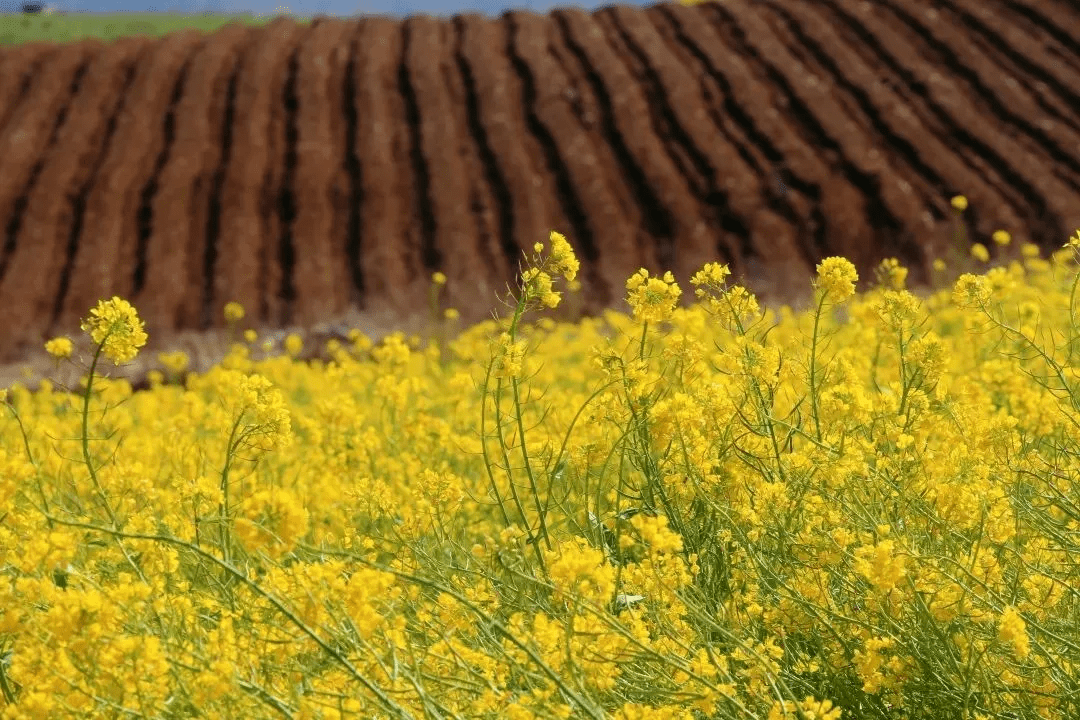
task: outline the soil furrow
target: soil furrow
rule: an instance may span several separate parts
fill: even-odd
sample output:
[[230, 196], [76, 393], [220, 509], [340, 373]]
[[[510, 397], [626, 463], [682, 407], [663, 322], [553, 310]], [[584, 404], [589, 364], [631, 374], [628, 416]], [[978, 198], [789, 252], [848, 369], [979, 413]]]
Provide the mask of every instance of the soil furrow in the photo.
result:
[[[861, 209], [861, 192], [830, 166], [817, 144], [808, 141], [783, 119], [779, 107], [783, 100], [776, 88], [760, 78], [749, 63], [691, 8], [667, 4], [654, 9], [658, 26], [668, 28], [676, 41], [701, 69], [698, 73], [706, 97], [711, 98], [710, 111], [714, 124], [725, 129], [727, 136], [739, 139], [740, 155], [768, 175], [775, 175], [776, 183], [768, 186], [770, 208], [785, 217], [794, 212], [799, 226], [798, 253], [784, 261], [803, 265], [800, 270], [787, 269], [783, 274], [790, 282], [772, 282], [757, 249], [762, 243], [769, 250], [767, 237], [747, 237], [739, 254], [747, 272], [755, 276], [756, 286], [774, 297], [785, 296], [784, 290], [808, 275], [814, 262], [828, 254], [829, 246], [824, 239], [827, 234], [842, 246], [849, 246], [870, 234], [871, 230]], [[741, 274], [743, 268], [733, 268]]]
[[250, 36], [247, 29], [232, 25], [224, 31], [210, 36], [193, 58], [182, 93], [175, 110], [174, 137], [169, 157], [158, 178], [150, 207], [145, 237], [141, 236], [133, 287], [134, 298], [150, 333], [201, 320], [201, 307], [195, 301], [200, 299], [203, 282], [203, 262], [206, 251], [208, 215], [213, 191], [213, 181], [224, 152], [221, 140], [230, 83], [238, 58]]
[[547, 46], [557, 40], [551, 19], [513, 11], [510, 15], [514, 26], [514, 52], [519, 74], [525, 76], [525, 101], [532, 119], [530, 130], [548, 146], [548, 171], [556, 174], [559, 199], [572, 226], [567, 236], [586, 246], [583, 260], [595, 264], [598, 286], [585, 289], [590, 296], [606, 304], [609, 298], [620, 298], [627, 277], [642, 266], [655, 265], [642, 251], [636, 239], [639, 233], [620, 211], [619, 203], [597, 155], [596, 144], [572, 112], [564, 93], [568, 83], [566, 75], [559, 71]]
[[276, 242], [279, 236], [276, 192], [278, 187], [283, 140], [280, 119], [288, 58], [307, 30], [286, 19], [278, 19], [256, 35], [242, 56], [236, 91], [230, 152], [237, 160], [226, 165], [220, 191], [218, 237], [209, 239], [202, 267], [203, 285], [198, 292], [184, 299], [184, 316], [198, 313], [199, 323], [194, 327], [221, 326], [223, 304], [233, 301], [240, 303], [252, 320], [266, 318], [268, 314], [265, 298], [269, 290], [267, 280], [271, 266], [276, 265]]
[[879, 149], [879, 139], [860, 126], [833, 94], [828, 79], [814, 74], [791, 53], [769, 28], [764, 19], [750, 9], [743, 0], [734, 0], [720, 5], [706, 2], [706, 15], [712, 17], [716, 26], [723, 27], [746, 53], [751, 56], [786, 97], [786, 102], [781, 104], [797, 127], [825, 150], [830, 163], [862, 193], [860, 205], [873, 231], [869, 237], [853, 238], [850, 247], [831, 243], [833, 252], [848, 257], [866, 276], [875, 260], [874, 245], [896, 246], [908, 218], [918, 218], [920, 208], [909, 186], [903, 182], [886, 153]]
[[[469, 136], [466, 117], [456, 109], [462, 106], [451, 97], [446, 75], [455, 72], [452, 47], [442, 31], [447, 25], [429, 17], [421, 16], [407, 20], [408, 36], [407, 63], [410, 85], [417, 113], [417, 176], [421, 183], [419, 197], [428, 201], [420, 216], [425, 239], [424, 280], [428, 282], [431, 272], [441, 269], [447, 277], [446, 297], [449, 304], [458, 307], [475, 300], [477, 290], [488, 296], [496, 287], [494, 278], [488, 278], [489, 269], [478, 263], [481, 256], [479, 228], [470, 208], [477, 181], [468, 171], [467, 156], [476, 140]], [[458, 182], [440, 182], [438, 178], [458, 178]]]
[[[458, 17], [444, 27], [447, 60], [441, 67], [455, 126], [461, 138], [460, 162], [466, 177], [470, 178], [467, 211], [475, 233], [475, 255], [472, 259], [474, 280], [451, 290], [446, 297], [448, 303], [460, 310], [464, 307], [469, 317], [484, 310], [477, 301], [477, 296], [483, 294], [490, 298], [501, 286], [500, 281], [510, 274], [505, 264], [505, 241], [512, 241], [510, 234], [509, 202], [504, 179], [500, 174], [487, 137], [480, 120], [480, 111], [471, 69], [463, 56], [466, 17]], [[481, 19], [477, 14], [472, 19]]]
[[[922, 231], [928, 231], [949, 213], [948, 200], [962, 191], [979, 210], [974, 230], [980, 240], [989, 241], [990, 234], [998, 229], [1007, 229], [1016, 234], [1019, 243], [1028, 238], [1017, 209], [943, 141], [942, 127], [936, 118], [921, 112], [912, 92], [898, 81], [885, 83], [879, 67], [873, 64], [870, 45], [849, 43], [837, 30], [838, 24], [822, 12], [820, 4], [801, 2], [786, 4], [769, 2], [770, 9], [788, 21], [788, 27], [801, 44], [806, 47], [855, 101], [878, 135], [887, 140], [881, 144], [891, 150], [895, 167], [932, 215], [924, 221]], [[908, 260], [916, 260], [925, 274], [930, 256], [942, 252], [946, 237], [924, 237], [922, 253], [915, 246], [907, 249]]]
[[1003, 73], [995, 63], [972, 39], [970, 34], [960, 32], [957, 28], [962, 25], [950, 21], [920, 0], [904, 0], [905, 7], [894, 1], [889, 4], [890, 10], [946, 60], [951, 74], [962, 77], [978, 92], [981, 100], [989, 104], [998, 118], [1005, 118], [1039, 143], [1055, 164], [1069, 167], [1074, 173], [1080, 170], [1080, 158], [1073, 153], [1080, 146], [1080, 130], [1051, 118], [1041, 116], [1043, 112], [1033, 95], [1017, 82]]
[[[763, 186], [774, 182], [771, 173], [763, 175], [747, 163], [709, 115], [702, 93], [693, 76], [670, 50], [647, 17], [618, 6], [611, 11], [612, 17], [647, 74], [654, 91], [648, 105], [663, 116], [665, 136], [670, 136], [681, 147], [689, 162], [683, 162], [682, 174], [690, 176], [696, 198], [708, 209], [707, 221], [711, 232], [698, 233], [686, 247], [680, 247], [682, 278], [687, 278], [720, 253], [736, 272], [743, 272], [744, 259], [740, 257], [736, 263], [727, 248], [740, 248], [751, 237], [767, 237], [771, 246], [763, 253], [776, 258], [798, 258], [797, 227], [766, 206], [768, 194]], [[719, 244], [716, 235], [724, 237]]]
[[[703, 257], [716, 258], [717, 238], [705, 218], [713, 214], [700, 192], [695, 192], [693, 178], [697, 176], [700, 189], [700, 170], [687, 155], [686, 140], [671, 132], [673, 117], [655, 88], [644, 63], [628, 46], [625, 38], [615, 25], [610, 8], [590, 16], [580, 11], [566, 11], [565, 16], [566, 27], [574, 35], [578, 58], [588, 58], [603, 90], [610, 97], [612, 144], [625, 167], [622, 177], [629, 181], [648, 221], [649, 243], [656, 248], [659, 271], [671, 270], [679, 283], [687, 284], [694, 273], [701, 268]], [[712, 143], [721, 141], [719, 133], [711, 127]], [[595, 27], [600, 29], [596, 42], [590, 41]]]
[[0, 216], [4, 221], [0, 228], [0, 279], [5, 275], [9, 259], [16, 246], [23, 213], [54, 138], [62, 121], [63, 113], [72, 95], [72, 85], [102, 44], [89, 41], [61, 48], [50, 65], [50, 72], [44, 73], [38, 81], [31, 84], [23, 100], [0, 139], [0, 156], [3, 160], [4, 179], [0, 186]]
[[1000, 177], [1000, 188], [1021, 193], [1032, 209], [1022, 217], [1027, 228], [1039, 227], [1048, 234], [1064, 237], [1068, 234], [1064, 227], [1080, 226], [1080, 216], [1065, 199], [1072, 191], [1056, 177], [1052, 164], [1042, 159], [1018, 138], [1010, 137], [998, 122], [991, 126], [980, 120], [988, 115], [987, 108], [976, 103], [936, 63], [928, 62], [912, 45], [900, 37], [898, 23], [885, 21], [883, 10], [874, 10], [853, 0], [835, 0], [831, 6], [841, 10], [837, 17], [850, 27], [858, 27], [882, 53], [893, 70], [904, 76], [907, 84], [919, 90], [941, 121], [950, 125], [949, 132], [954, 142], [965, 148], [969, 162], [978, 163], [988, 178]]
[[1041, 29], [1054, 37], [1063, 47], [1068, 49], [1072, 58], [1080, 58], [1080, 11], [1072, 0], [1005, 0], [1004, 5], [1017, 14], [1030, 21]]
[[169, 36], [154, 48], [152, 57], [137, 66], [137, 76], [125, 99], [115, 132], [122, 141], [112, 144], [87, 198], [67, 292], [61, 300], [61, 310], [53, 332], [75, 332], [80, 320], [97, 301], [115, 295], [130, 296], [138, 232], [138, 216], [144, 199], [143, 194], [159, 169], [169, 143], [174, 110], [187, 64], [204, 39], [196, 31], [187, 31]]
[[399, 93], [399, 70], [403, 49], [401, 24], [384, 18], [372, 18], [363, 21], [357, 47], [364, 49], [358, 58], [357, 71], [356, 105], [358, 118], [356, 147], [362, 168], [362, 207], [360, 224], [363, 230], [360, 240], [361, 262], [364, 280], [364, 308], [380, 313], [391, 313], [393, 309], [409, 305], [410, 291], [414, 291], [420, 263], [417, 238], [409, 234], [413, 188], [408, 166], [409, 160], [408, 132], [402, 125], [405, 115], [404, 103]]
[[8, 124], [20, 111], [22, 102], [28, 93], [34, 78], [40, 76], [40, 68], [48, 64], [60, 49], [55, 45], [43, 43], [32, 43], [6, 49], [0, 59], [0, 133], [8, 133]]
[[477, 145], [481, 172], [487, 184], [490, 197], [489, 217], [483, 218], [485, 232], [494, 233], [485, 246], [485, 260], [493, 292], [504, 291], [498, 279], [510, 277], [524, 248], [516, 239], [534, 238], [543, 240], [546, 215], [542, 207], [543, 196], [535, 192], [529, 178], [536, 170], [522, 142], [526, 128], [520, 106], [511, 101], [510, 69], [504, 56], [494, 51], [504, 43], [505, 26], [478, 15], [470, 15], [455, 23], [459, 33], [457, 60], [466, 93], [469, 129]]
[[39, 339], [47, 331], [61, 283], [69, 238], [78, 216], [74, 204], [92, 178], [103, 148], [109, 143], [108, 125], [121, 99], [124, 81], [137, 57], [148, 45], [148, 40], [125, 39], [118, 42], [113, 52], [101, 52], [91, 62], [68, 109], [67, 120], [59, 130], [57, 140], [43, 166], [37, 182], [28, 200], [19, 235], [0, 282], [0, 327], [6, 328], [5, 342], [14, 350]]
[[311, 325], [320, 319], [343, 311], [349, 302], [351, 280], [347, 255], [348, 203], [351, 191], [343, 160], [346, 143], [341, 91], [345, 67], [345, 54], [356, 25], [338, 20], [329, 20], [314, 26], [303, 43], [298, 58], [297, 91], [298, 98], [296, 166], [294, 188], [296, 215], [292, 236], [295, 253], [293, 282], [296, 290], [296, 299], [289, 317], [298, 324]]
[[674, 273], [691, 303], [690, 276], [708, 262], [720, 261], [766, 305], [805, 304], [815, 264], [836, 254], [854, 261], [867, 288], [879, 261], [893, 255], [910, 268], [909, 285], [926, 283], [931, 257], [962, 253], [951, 195], [967, 195], [966, 238], [987, 243], [998, 228], [1052, 250], [1080, 226], [1080, 12], [1066, 0], [725, 0], [701, 4], [506, 13], [499, 17], [317, 19], [306, 28], [285, 17], [261, 27], [228, 26], [205, 37], [192, 30], [117, 44], [0, 46], [0, 363], [44, 356], [42, 344], [53, 333], [84, 340], [77, 323], [98, 300], [116, 294], [133, 300], [151, 331], [146, 355], [176, 346], [195, 352], [196, 364], [213, 362], [229, 346], [222, 306], [236, 300], [247, 310], [240, 329], [305, 330], [324, 340], [355, 326], [375, 337], [395, 327], [419, 330], [427, 318], [432, 271], [450, 277], [441, 302], [459, 310], [464, 324], [483, 319], [551, 229], [563, 233], [579, 255], [582, 292], [564, 304], [591, 314], [624, 303], [626, 278], [641, 268]]
[[[1075, 117], [1075, 109], [1080, 103], [1080, 51], [1076, 38], [1080, 28], [1077, 23], [1071, 23], [1073, 35], [1066, 32], [1048, 32], [1055, 24], [1045, 23], [1038, 26], [1052, 38], [1034, 39], [1019, 26], [1014, 15], [1004, 12], [989, 12], [980, 0], [951, 0], [949, 7], [961, 20], [964, 25], [985, 35], [1000, 52], [1006, 55], [1029, 75], [1032, 89], [1041, 94], [1046, 94], [1048, 89], [1067, 98], [1067, 107], [1073, 108], [1070, 116]], [[1055, 13], [1055, 22], [1059, 30], [1065, 26], [1066, 12]], [[1019, 11], [1022, 6], [1009, 4]]]
[[[678, 235], [686, 236], [688, 231], [701, 226], [700, 214], [666, 149], [658, 142], [649, 109], [637, 82], [611, 47], [611, 39], [601, 23], [580, 11], [564, 10], [553, 13], [553, 20], [573, 65], [598, 100], [600, 141], [598, 146], [607, 148], [613, 161], [603, 163], [608, 186], [622, 190], [619, 195], [632, 202], [639, 217], [638, 246], [645, 254], [647, 267], [655, 273], [663, 269], [680, 270], [675, 253]], [[652, 162], [643, 162], [646, 155]]]

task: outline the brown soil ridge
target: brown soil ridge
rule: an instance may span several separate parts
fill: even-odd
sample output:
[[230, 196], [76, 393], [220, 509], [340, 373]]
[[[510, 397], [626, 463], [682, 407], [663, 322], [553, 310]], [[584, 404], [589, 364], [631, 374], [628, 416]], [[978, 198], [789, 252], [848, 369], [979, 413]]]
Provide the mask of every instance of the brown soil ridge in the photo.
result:
[[448, 275], [447, 300], [468, 322], [486, 317], [532, 247], [555, 228], [578, 250], [587, 311], [621, 303], [626, 278], [639, 267], [672, 271], [682, 286], [705, 262], [721, 261], [767, 302], [793, 302], [807, 289], [814, 265], [829, 254], [849, 257], [868, 280], [874, 263], [893, 255], [910, 267], [912, 283], [926, 283], [931, 259], [955, 248], [956, 222], [948, 198], [968, 196], [968, 239], [987, 244], [997, 228], [1050, 251], [1080, 226], [1080, 12], [1064, 0], [726, 0], [689, 7], [674, 4], [481, 16], [339, 19], [316, 18], [309, 27], [281, 18], [260, 29], [231, 25], [209, 36], [190, 29], [161, 38], [0, 48], [0, 363], [29, 359], [52, 335], [78, 335], [78, 322], [99, 299], [118, 294], [136, 303], [157, 348], [181, 332], [221, 329], [225, 302], [241, 301], [250, 327], [310, 327], [348, 314], [404, 324], [426, 313], [431, 272]]

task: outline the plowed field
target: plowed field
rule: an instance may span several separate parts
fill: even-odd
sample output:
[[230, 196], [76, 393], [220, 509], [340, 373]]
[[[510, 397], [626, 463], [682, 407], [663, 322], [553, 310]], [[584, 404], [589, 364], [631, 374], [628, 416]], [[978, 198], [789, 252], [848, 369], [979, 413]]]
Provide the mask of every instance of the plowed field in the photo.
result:
[[25, 359], [50, 335], [78, 333], [78, 321], [98, 299], [116, 294], [135, 302], [152, 338], [222, 326], [222, 304], [239, 300], [253, 326], [307, 326], [351, 312], [392, 322], [426, 310], [428, 277], [437, 269], [448, 275], [447, 301], [470, 320], [486, 316], [532, 244], [557, 228], [576, 246], [589, 310], [620, 303], [626, 277], [640, 267], [672, 270], [690, 297], [687, 280], [704, 262], [722, 261], [766, 300], [786, 300], [807, 287], [813, 265], [826, 255], [846, 255], [866, 278], [876, 260], [894, 255], [910, 266], [913, 282], [925, 281], [930, 255], [942, 255], [957, 231], [949, 197], [968, 196], [968, 239], [985, 243], [998, 228], [1050, 250], [1080, 226], [1080, 11], [1070, 0], [727, 0], [690, 7], [678, 5], [509, 13], [501, 17], [317, 19], [307, 28], [282, 18], [260, 29], [231, 25], [209, 36], [186, 30], [163, 37], [4, 47], [0, 57], [0, 361]]

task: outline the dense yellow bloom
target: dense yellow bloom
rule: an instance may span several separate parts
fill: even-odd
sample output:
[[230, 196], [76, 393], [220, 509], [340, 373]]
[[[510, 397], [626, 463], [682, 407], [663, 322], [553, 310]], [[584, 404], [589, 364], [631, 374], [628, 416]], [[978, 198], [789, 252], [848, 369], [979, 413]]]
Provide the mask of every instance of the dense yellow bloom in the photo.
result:
[[557, 307], [561, 299], [561, 293], [554, 291], [552, 278], [548, 273], [536, 268], [528, 268], [522, 275], [523, 301], [527, 306], [536, 303], [551, 308]]
[[883, 294], [881, 300], [875, 308], [879, 315], [891, 329], [898, 330], [909, 328], [915, 322], [920, 305], [919, 299], [909, 291], [905, 290], [896, 291], [887, 289]]
[[551, 248], [549, 259], [550, 264], [549, 268], [551, 272], [562, 274], [568, 282], [574, 282], [579, 268], [579, 263], [570, 244], [563, 235], [551, 230], [549, 237]]
[[991, 298], [991, 288], [986, 277], [964, 273], [956, 282], [953, 292], [953, 299], [956, 304], [962, 307], [985, 304]]
[[243, 306], [236, 302], [228, 302], [224, 307], [224, 317], [229, 324], [234, 323], [244, 318], [245, 314]]
[[828, 257], [818, 264], [817, 271], [816, 287], [823, 292], [825, 298], [834, 302], [842, 302], [854, 294], [858, 275], [855, 267], [851, 262], [841, 257]]
[[628, 279], [626, 285], [628, 292], [627, 301], [631, 308], [635, 319], [641, 321], [652, 323], [658, 323], [671, 318], [681, 294], [681, 291], [670, 272], [666, 272], [662, 278], [650, 278], [649, 271], [643, 268]]
[[57, 358], [67, 358], [71, 356], [73, 349], [72, 341], [66, 337], [57, 337], [46, 342], [45, 347], [46, 351], [51, 355]]
[[1013, 606], [1007, 606], [1001, 616], [998, 625], [998, 637], [1001, 641], [1010, 645], [1018, 658], [1026, 658], [1030, 651], [1030, 644], [1026, 629], [1026, 623]]
[[[421, 717], [432, 710], [461, 717], [745, 717], [836, 720], [842, 713], [826, 699], [779, 700], [842, 677], [849, 707], [889, 706], [892, 713], [993, 716], [992, 702], [1030, 708], [1044, 718], [1070, 717], [1072, 585], [1080, 526], [1062, 502], [1076, 490], [1065, 456], [1080, 440], [1073, 397], [1080, 373], [1067, 350], [1047, 343], [1044, 357], [1031, 352], [1036, 324], [1065, 335], [1076, 268], [1061, 258], [1002, 267], [920, 299], [906, 290], [898, 262], [879, 265], [880, 288], [824, 315], [761, 308], [746, 288], [726, 288], [727, 267], [711, 263], [694, 276], [698, 305], [679, 308], [675, 282], [638, 273], [631, 280], [642, 316], [613, 311], [573, 324], [542, 320], [488, 321], [447, 340], [439, 322], [437, 350], [397, 333], [376, 341], [356, 330], [325, 364], [257, 357], [239, 342], [219, 368], [135, 393], [127, 382], [97, 378], [86, 418], [61, 386], [12, 387], [0, 412], [0, 633], [5, 641], [3, 718], [201, 715], [208, 717]], [[577, 274], [564, 238], [552, 233], [549, 255], [528, 271], [534, 310], [560, 273]], [[855, 267], [836, 257], [819, 267], [817, 301], [852, 297]], [[961, 709], [941, 680], [981, 687]], [[186, 357], [158, 357], [170, 374], [186, 368]], [[644, 344], [642, 317], [664, 322]], [[807, 359], [817, 344], [813, 408]]]
[[117, 364], [131, 360], [137, 355], [138, 351], [146, 342], [147, 336], [143, 329], [143, 324], [133, 307], [126, 301], [114, 296], [111, 300], [97, 302], [97, 306], [90, 311], [90, 316], [81, 324], [81, 329], [89, 334], [95, 344], [102, 344], [102, 352]]
[[180, 351], [168, 353], [164, 352], [158, 354], [158, 361], [169, 371], [176, 374], [183, 372], [188, 367], [190, 360], [186, 353]]
[[885, 539], [875, 545], [858, 547], [855, 552], [855, 569], [867, 579], [875, 589], [881, 592], [887, 592], [893, 589], [907, 573], [905, 566], [906, 562], [904, 555], [894, 552], [894, 541], [890, 539]]
[[523, 365], [525, 352], [527, 345], [526, 341], [514, 341], [508, 333], [501, 333], [499, 341], [498, 349], [493, 361], [492, 375], [497, 378], [521, 378], [523, 371]]
[[299, 335], [292, 333], [285, 338], [284, 344], [284, 348], [289, 355], [293, 357], [299, 356], [303, 349], [303, 340]]
[[887, 258], [880, 263], [875, 273], [879, 282], [885, 286], [895, 290], [900, 290], [904, 288], [905, 283], [908, 273], [908, 269], [900, 265], [896, 258]]

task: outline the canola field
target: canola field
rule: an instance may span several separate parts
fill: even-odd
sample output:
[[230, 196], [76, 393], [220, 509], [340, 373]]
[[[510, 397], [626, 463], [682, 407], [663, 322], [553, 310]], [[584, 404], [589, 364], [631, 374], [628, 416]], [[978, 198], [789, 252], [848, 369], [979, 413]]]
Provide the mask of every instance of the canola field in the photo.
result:
[[[132, 360], [148, 340], [136, 307], [116, 296], [90, 309], [81, 325], [92, 350], [81, 358], [67, 336], [46, 344], [57, 362], [82, 362], [87, 372], [79, 388], [7, 389], [0, 421], [0, 718], [28, 718], [758, 718], [765, 720], [1066, 718], [1078, 716], [1080, 506], [1077, 501], [1080, 394], [1075, 356], [1080, 231], [1050, 259], [998, 232], [1000, 262], [990, 268], [987, 247], [975, 245], [965, 274], [923, 298], [906, 290], [906, 268], [886, 259], [866, 294], [855, 294], [856, 269], [841, 257], [818, 264], [811, 312], [768, 311], [718, 263], [705, 265], [686, 288], [642, 270], [626, 281], [628, 311], [568, 324], [546, 318], [580, 268], [569, 243], [555, 231], [527, 259], [505, 313], [444, 343], [418, 347], [395, 334], [376, 345], [358, 331], [324, 363], [297, 363], [301, 340], [290, 336], [281, 357], [252, 362], [253, 332], [209, 373], [183, 375], [185, 357], [165, 355], [146, 392], [106, 377], [111, 366]], [[245, 309], [229, 303], [224, 319], [239, 322]]]

